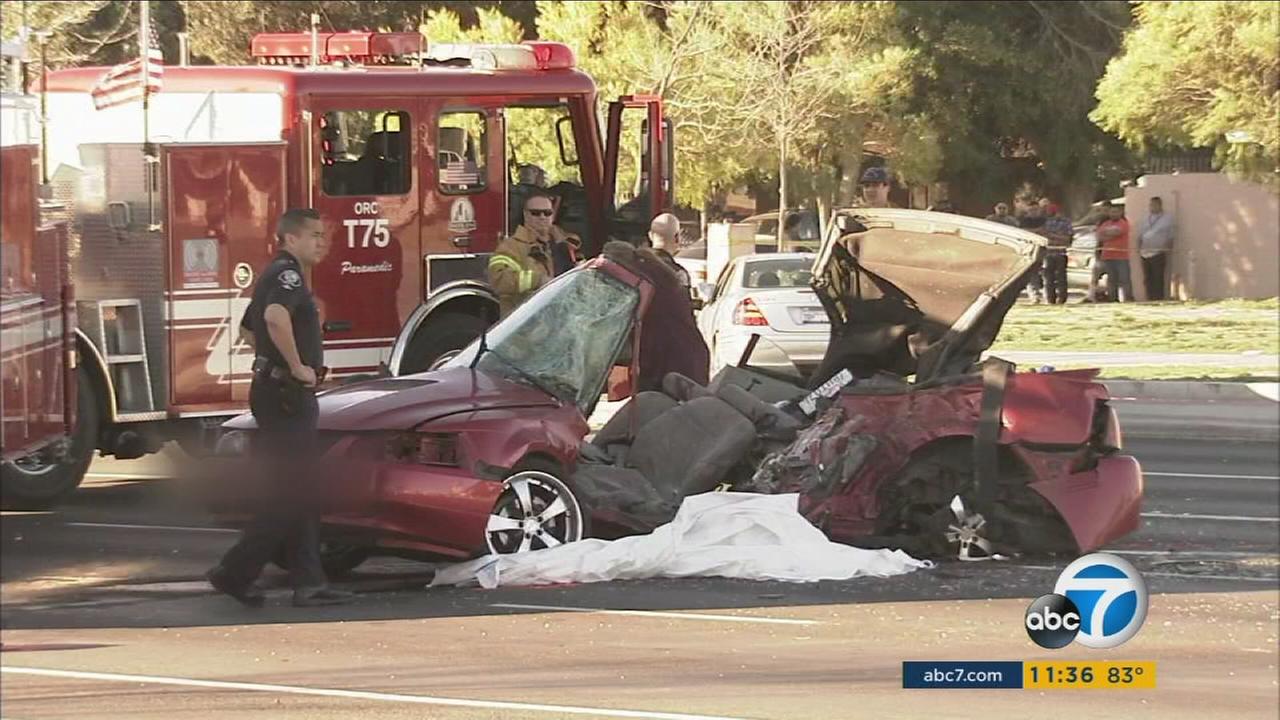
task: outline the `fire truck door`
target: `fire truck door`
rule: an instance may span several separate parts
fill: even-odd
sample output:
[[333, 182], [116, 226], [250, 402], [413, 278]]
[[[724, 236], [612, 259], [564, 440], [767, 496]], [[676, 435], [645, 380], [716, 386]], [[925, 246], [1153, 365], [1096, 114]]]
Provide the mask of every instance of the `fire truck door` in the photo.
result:
[[321, 97], [311, 102], [312, 177], [314, 204], [325, 222], [330, 249], [326, 258], [313, 270], [312, 277], [324, 331], [325, 362], [334, 378], [374, 372], [387, 359], [401, 324], [419, 303], [419, 182], [415, 161], [426, 125], [419, 100], [407, 98]]
[[4, 147], [0, 164], [0, 336], [0, 445], [8, 455], [44, 444], [68, 430], [64, 352], [66, 312], [63, 296], [65, 281], [65, 227], [54, 225], [41, 227], [36, 190], [38, 174], [35, 145]]
[[664, 117], [661, 98], [654, 96], [625, 96], [609, 104], [607, 124], [605, 163], [605, 196], [615, 207], [612, 232], [615, 236], [642, 239], [651, 219], [657, 214], [671, 210], [674, 198], [674, 135], [672, 122]]
[[486, 98], [463, 99], [431, 102], [431, 126], [428, 132], [429, 151], [420, 157], [421, 174], [424, 179], [423, 202], [422, 249], [430, 271], [425, 273], [423, 293], [428, 296], [451, 282], [470, 279], [484, 281], [487, 259], [483, 257], [494, 250], [507, 229], [507, 174], [503, 108], [501, 102]]
[[242, 407], [247, 402], [253, 351], [239, 340], [239, 325], [259, 274], [275, 253], [274, 233], [276, 221], [285, 208], [286, 178], [286, 146], [282, 143], [234, 144], [169, 145], [162, 156], [167, 191], [169, 260], [168, 287], [168, 324], [171, 409], [180, 411], [213, 410], [212, 405]]

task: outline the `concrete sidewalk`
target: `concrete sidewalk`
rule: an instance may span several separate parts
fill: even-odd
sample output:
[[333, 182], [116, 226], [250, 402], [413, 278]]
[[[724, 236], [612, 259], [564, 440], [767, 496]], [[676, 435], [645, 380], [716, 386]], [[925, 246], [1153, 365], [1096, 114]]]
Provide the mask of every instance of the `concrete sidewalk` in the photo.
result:
[[1103, 368], [1145, 366], [1208, 366], [1238, 368], [1275, 368], [1280, 365], [1280, 355], [1257, 352], [1237, 353], [1155, 353], [1128, 351], [1119, 352], [1095, 351], [1043, 351], [1039, 350], [1011, 351], [994, 350], [989, 354], [1015, 363], [1028, 369], [1042, 365]]

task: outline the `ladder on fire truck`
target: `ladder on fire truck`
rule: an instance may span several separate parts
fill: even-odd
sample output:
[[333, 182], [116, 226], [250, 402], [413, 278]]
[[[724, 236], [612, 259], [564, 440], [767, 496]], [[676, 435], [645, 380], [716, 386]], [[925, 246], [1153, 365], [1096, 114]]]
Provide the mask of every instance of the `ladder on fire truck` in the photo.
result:
[[96, 326], [108, 372], [117, 390], [117, 400], [120, 412], [125, 413], [151, 412], [155, 410], [150, 371], [146, 349], [142, 305], [138, 299], [108, 299], [95, 301], [91, 304], [96, 312]]

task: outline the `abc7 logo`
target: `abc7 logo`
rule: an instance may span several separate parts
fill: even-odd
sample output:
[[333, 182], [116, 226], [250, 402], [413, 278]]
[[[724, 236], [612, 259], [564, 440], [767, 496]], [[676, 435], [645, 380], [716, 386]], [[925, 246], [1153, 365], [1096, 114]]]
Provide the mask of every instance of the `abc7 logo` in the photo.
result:
[[1077, 641], [1088, 647], [1102, 649], [1117, 647], [1135, 635], [1145, 620], [1148, 598], [1145, 582], [1131, 563], [1113, 555], [1097, 553], [1080, 558], [1067, 567], [1059, 577], [1053, 593], [1041, 596], [1031, 603], [1025, 614], [1024, 623], [1029, 637], [1041, 647], [1056, 649]]

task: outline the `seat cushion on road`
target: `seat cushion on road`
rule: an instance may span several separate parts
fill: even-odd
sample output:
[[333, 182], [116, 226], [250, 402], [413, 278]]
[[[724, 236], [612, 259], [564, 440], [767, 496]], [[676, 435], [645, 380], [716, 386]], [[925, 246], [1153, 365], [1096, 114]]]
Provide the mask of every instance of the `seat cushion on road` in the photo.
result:
[[602, 519], [612, 524], [640, 532], [646, 532], [669, 521], [678, 508], [678, 502], [672, 502], [660, 496], [653, 486], [638, 470], [607, 465], [581, 464], [569, 480], [584, 510], [596, 518]]
[[677, 402], [663, 393], [655, 391], [638, 393], [619, 409], [592, 439], [592, 443], [602, 448], [619, 443], [628, 444], [636, 432], [654, 418], [675, 407]]
[[627, 459], [627, 465], [640, 471], [651, 483], [661, 497], [677, 502], [685, 496], [713, 490], [733, 466], [743, 459], [756, 441], [756, 431], [751, 421], [724, 401], [713, 397], [700, 397], [681, 404], [647, 423], [636, 436]]

